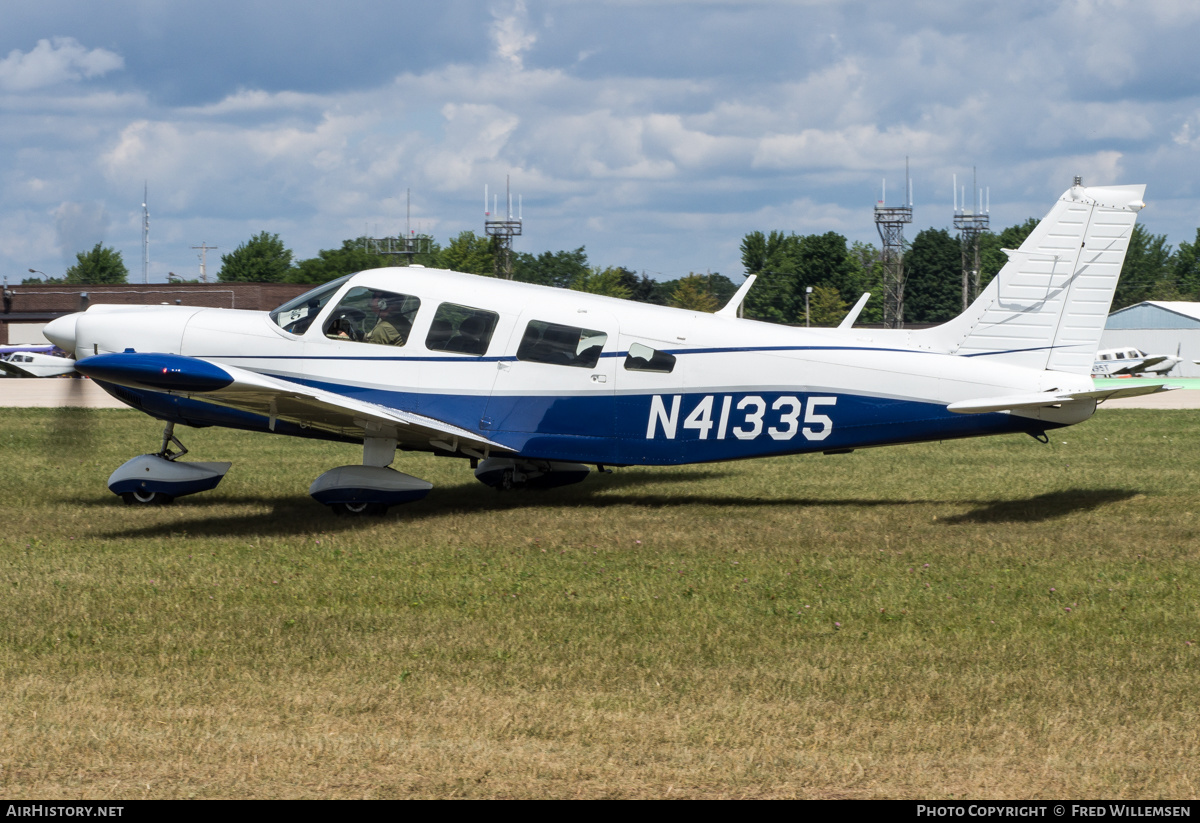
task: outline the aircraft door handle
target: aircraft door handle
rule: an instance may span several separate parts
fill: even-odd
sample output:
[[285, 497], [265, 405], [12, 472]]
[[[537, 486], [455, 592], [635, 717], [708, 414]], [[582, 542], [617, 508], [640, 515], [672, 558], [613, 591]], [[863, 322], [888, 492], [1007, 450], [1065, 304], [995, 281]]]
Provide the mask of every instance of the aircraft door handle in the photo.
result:
[[598, 383], [607, 383], [607, 375], [603, 374], [594, 374], [590, 376], [592, 381]]

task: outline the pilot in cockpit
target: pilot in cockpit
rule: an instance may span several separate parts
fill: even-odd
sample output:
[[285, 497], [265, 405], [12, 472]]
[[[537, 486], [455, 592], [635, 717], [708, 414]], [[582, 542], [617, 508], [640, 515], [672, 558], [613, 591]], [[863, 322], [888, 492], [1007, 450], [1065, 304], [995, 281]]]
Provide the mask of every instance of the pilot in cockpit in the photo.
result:
[[394, 316], [402, 307], [403, 300], [397, 299], [390, 300], [380, 295], [372, 295], [369, 304], [370, 311], [376, 316], [377, 320], [375, 326], [366, 334], [365, 341], [372, 344], [402, 346], [404, 342], [403, 336], [397, 328], [394, 322]]

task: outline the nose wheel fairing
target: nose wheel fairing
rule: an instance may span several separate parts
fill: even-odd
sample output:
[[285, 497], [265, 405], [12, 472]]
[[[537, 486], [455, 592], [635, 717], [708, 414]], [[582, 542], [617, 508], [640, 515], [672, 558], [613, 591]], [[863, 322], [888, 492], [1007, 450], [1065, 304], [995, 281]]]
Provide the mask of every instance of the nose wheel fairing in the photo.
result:
[[174, 435], [174, 423], [167, 423], [163, 431], [160, 452], [142, 455], [128, 461], [111, 474], [108, 483], [109, 489], [128, 504], [157, 505], [169, 503], [178, 497], [210, 490], [218, 485], [231, 466], [231, 462], [185, 462], [178, 460], [189, 451]]
[[174, 498], [214, 489], [231, 467], [231, 462], [181, 462], [156, 454], [147, 454], [133, 458], [114, 471], [108, 482], [109, 490], [131, 503], [142, 503], [146, 504], [167, 502], [164, 498]]

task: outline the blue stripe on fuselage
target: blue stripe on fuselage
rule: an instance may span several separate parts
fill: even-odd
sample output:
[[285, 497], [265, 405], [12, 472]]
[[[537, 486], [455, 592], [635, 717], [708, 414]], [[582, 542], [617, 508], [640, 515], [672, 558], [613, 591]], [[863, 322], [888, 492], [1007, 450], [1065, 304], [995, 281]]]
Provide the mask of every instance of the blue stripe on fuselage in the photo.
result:
[[[1040, 432], [1055, 425], [1007, 414], [960, 415], [947, 411], [944, 404], [833, 392], [744, 391], [667, 394], [495, 395], [428, 394], [347, 387], [321, 381], [299, 380], [305, 384], [387, 407], [418, 413], [480, 434], [532, 458], [601, 463], [659, 465], [715, 461], [1016, 432]], [[657, 398], [657, 425], [650, 426]], [[754, 415], [762, 407], [761, 421], [756, 425]], [[666, 424], [673, 420], [673, 437]], [[485, 413], [491, 424], [483, 428]]]
[[[1017, 432], [1038, 433], [1058, 426], [1009, 414], [958, 415], [937, 403], [832, 392], [744, 391], [723, 393], [539, 395], [435, 394], [362, 388], [289, 377], [294, 381], [392, 409], [418, 413], [480, 434], [529, 458], [621, 465], [666, 465], [718, 461]], [[135, 397], [141, 410], [155, 417], [194, 426], [214, 425], [267, 432], [269, 420], [263, 415], [226, 408], [211, 403], [149, 391], [118, 389], [115, 394]], [[278, 420], [275, 433], [334, 440], [348, 439]], [[492, 420], [492, 427], [480, 427], [485, 414]]]

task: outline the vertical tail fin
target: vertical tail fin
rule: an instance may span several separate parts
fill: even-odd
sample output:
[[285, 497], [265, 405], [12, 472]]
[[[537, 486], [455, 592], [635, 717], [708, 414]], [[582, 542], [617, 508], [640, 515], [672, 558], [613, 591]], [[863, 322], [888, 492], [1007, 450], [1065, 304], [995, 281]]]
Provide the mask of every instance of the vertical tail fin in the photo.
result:
[[917, 344], [966, 356], [985, 357], [1012, 365], [1089, 375], [1108, 314], [1137, 214], [1143, 207], [1144, 185], [1084, 188], [1078, 184], [1066, 192], [1016, 251], [1006, 250], [1009, 261], [965, 313], [939, 327], [912, 333]]

